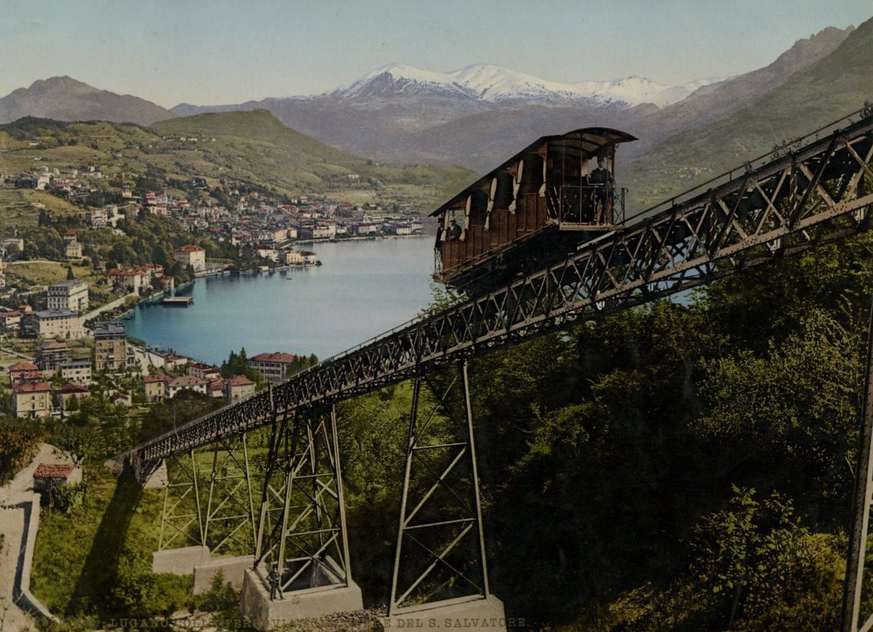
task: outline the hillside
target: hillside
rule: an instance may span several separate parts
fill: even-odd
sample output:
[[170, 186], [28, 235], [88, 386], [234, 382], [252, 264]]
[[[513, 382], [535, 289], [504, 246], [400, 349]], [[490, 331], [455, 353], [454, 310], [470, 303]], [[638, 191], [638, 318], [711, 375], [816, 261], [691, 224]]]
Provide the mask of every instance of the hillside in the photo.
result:
[[782, 142], [801, 136], [863, 106], [865, 101], [873, 98], [873, 20], [868, 20], [851, 33], [833, 52], [797, 73], [781, 86], [721, 120], [694, 131], [675, 136], [628, 165], [618, 176], [622, 183], [630, 188], [629, 198], [632, 209], [638, 210], [676, 194], [769, 151]]
[[402, 167], [386, 166], [346, 154], [287, 128], [265, 110], [201, 115], [161, 122], [150, 128], [109, 122], [67, 123], [37, 119], [24, 119], [0, 127], [0, 149], [4, 150], [3, 173], [12, 174], [42, 164], [55, 168], [80, 168], [88, 164], [99, 166], [106, 177], [96, 183], [101, 189], [118, 190], [123, 182], [135, 183], [139, 179], [147, 180], [149, 185], [171, 188], [196, 176], [204, 178], [210, 191], [223, 184], [266, 191], [288, 197], [304, 194], [318, 194], [353, 203], [378, 202], [384, 204], [407, 203], [424, 212], [473, 179], [474, 174], [459, 168]]
[[161, 120], [175, 117], [173, 113], [147, 100], [131, 95], [122, 95], [98, 89], [79, 81], [63, 76], [37, 81], [27, 88], [21, 88], [0, 99], [0, 123], [7, 123], [29, 116], [53, 119], [63, 121], [103, 120], [115, 122], [130, 122], [145, 125]]
[[629, 124], [628, 131], [639, 137], [640, 141], [629, 145], [623, 154], [622, 159], [629, 160], [645, 153], [665, 140], [682, 132], [688, 132], [723, 119], [789, 81], [793, 75], [830, 54], [854, 31], [854, 26], [843, 30], [831, 27], [811, 36], [800, 40], [768, 66], [698, 90], [685, 99], [654, 112], [650, 115]]

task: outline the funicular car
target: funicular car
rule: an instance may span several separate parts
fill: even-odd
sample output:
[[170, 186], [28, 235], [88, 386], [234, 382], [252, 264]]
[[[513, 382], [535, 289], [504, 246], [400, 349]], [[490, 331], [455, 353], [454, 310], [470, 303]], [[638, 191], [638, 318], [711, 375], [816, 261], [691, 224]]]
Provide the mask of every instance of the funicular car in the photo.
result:
[[472, 295], [484, 292], [517, 276], [559, 260], [580, 244], [608, 231], [620, 229], [624, 219], [625, 190], [615, 184], [615, 155], [618, 144], [637, 140], [629, 134], [609, 128], [583, 128], [560, 135], [542, 137], [457, 194], [431, 214], [439, 221], [435, 249], [435, 279], [454, 289]]

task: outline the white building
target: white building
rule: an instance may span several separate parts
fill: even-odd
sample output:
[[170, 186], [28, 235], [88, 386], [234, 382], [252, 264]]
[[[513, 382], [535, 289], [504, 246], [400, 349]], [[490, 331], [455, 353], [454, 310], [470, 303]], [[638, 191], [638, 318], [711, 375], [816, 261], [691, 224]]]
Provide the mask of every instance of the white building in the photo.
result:
[[207, 389], [208, 381], [200, 378], [188, 375], [177, 377], [166, 383], [166, 397], [171, 398], [183, 390], [190, 390], [204, 394], [207, 394]]
[[52, 285], [48, 287], [47, 296], [47, 306], [49, 310], [68, 310], [76, 312], [82, 312], [88, 309], [89, 303], [88, 283], [83, 280], [72, 279], [60, 282]]
[[36, 312], [34, 316], [34, 333], [46, 339], [83, 339], [86, 335], [79, 313], [68, 310], [60, 310], [47, 310]]
[[290, 248], [282, 250], [282, 260], [284, 265], [313, 265], [317, 262], [316, 253], [309, 251], [299, 251]]
[[80, 360], [72, 360], [64, 362], [60, 365], [61, 376], [65, 381], [79, 384], [87, 386], [91, 384], [92, 378], [92, 368], [91, 361], [86, 359]]
[[198, 246], [189, 244], [175, 249], [174, 252], [174, 259], [184, 266], [190, 265], [197, 273], [206, 269], [206, 251]]
[[273, 248], [269, 246], [263, 245], [259, 245], [257, 248], [257, 253], [260, 257], [265, 258], [277, 263], [279, 262], [279, 253]]

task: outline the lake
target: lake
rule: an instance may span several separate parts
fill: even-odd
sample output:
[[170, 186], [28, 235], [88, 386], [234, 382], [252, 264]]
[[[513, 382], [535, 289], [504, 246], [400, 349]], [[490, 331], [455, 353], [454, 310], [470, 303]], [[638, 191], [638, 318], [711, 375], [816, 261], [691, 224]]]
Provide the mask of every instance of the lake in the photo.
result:
[[311, 247], [324, 265], [267, 273], [201, 278], [176, 293], [181, 296], [192, 296], [195, 302], [189, 307], [173, 307], [144, 303], [136, 307], [132, 318], [124, 321], [127, 333], [149, 344], [219, 366], [230, 352], [244, 347], [249, 357], [260, 353], [278, 351], [308, 355], [314, 353], [322, 360], [415, 317], [432, 302], [433, 237], [424, 237], [314, 243]]

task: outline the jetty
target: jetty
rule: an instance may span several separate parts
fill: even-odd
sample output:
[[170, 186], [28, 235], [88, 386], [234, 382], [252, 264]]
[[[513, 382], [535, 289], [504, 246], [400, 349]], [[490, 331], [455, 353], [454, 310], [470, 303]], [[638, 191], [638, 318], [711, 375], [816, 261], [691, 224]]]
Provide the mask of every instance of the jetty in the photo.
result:
[[168, 306], [187, 307], [193, 304], [193, 297], [187, 296], [189, 297], [166, 297], [162, 299], [162, 304]]

